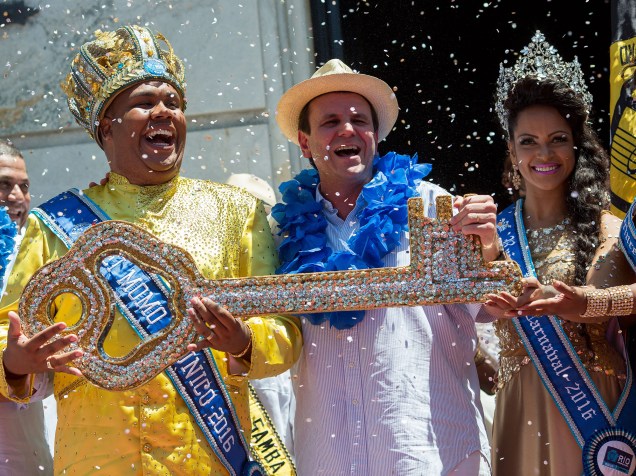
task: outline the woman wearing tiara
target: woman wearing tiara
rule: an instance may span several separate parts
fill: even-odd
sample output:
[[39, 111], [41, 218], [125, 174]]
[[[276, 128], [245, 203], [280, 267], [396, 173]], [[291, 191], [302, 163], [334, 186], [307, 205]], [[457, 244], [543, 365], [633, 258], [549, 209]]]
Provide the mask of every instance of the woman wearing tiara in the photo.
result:
[[506, 293], [491, 296], [484, 308], [499, 319], [495, 324], [501, 347], [497, 402], [494, 423], [492, 463], [495, 475], [582, 475], [584, 465], [591, 474], [601, 474], [594, 465], [603, 464], [604, 457], [632, 453], [635, 444], [622, 442], [633, 438], [622, 428], [630, 429], [628, 402], [629, 392], [624, 391], [630, 374], [622, 350], [622, 340], [615, 316], [631, 313], [631, 293], [616, 292], [605, 308], [588, 299], [588, 308], [580, 315], [552, 316], [520, 311], [527, 302], [557, 294], [552, 285], [555, 279], [571, 285], [607, 287], [635, 280], [626, 261], [616, 245], [621, 221], [607, 213], [609, 194], [609, 160], [588, 122], [591, 100], [578, 62], [566, 63], [538, 31], [512, 68], [501, 67], [497, 90], [496, 110], [508, 141], [508, 150], [513, 167], [512, 180], [515, 190], [524, 190], [524, 197], [499, 214], [498, 229], [508, 255], [519, 263], [527, 279], [525, 291], [518, 300]]

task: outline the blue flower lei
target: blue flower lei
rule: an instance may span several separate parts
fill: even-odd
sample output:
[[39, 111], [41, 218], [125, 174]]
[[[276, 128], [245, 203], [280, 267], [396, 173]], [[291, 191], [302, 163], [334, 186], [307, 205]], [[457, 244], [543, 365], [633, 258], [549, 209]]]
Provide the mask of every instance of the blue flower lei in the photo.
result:
[[9, 276], [6, 276], [6, 272], [9, 260], [15, 245], [15, 238], [17, 234], [17, 225], [10, 218], [5, 207], [0, 208], [0, 289], [3, 287], [4, 281]]
[[[390, 152], [373, 160], [374, 175], [372, 180], [364, 186], [360, 196], [366, 204], [359, 214], [360, 228], [347, 242], [348, 250], [335, 252], [327, 246], [326, 220], [322, 212], [322, 204], [315, 200], [319, 179], [318, 173], [314, 168], [303, 170], [293, 179], [283, 183], [279, 187], [283, 201], [272, 208], [272, 216], [279, 224], [280, 232], [285, 238], [278, 248], [281, 265], [277, 270], [276, 274], [287, 274], [375, 268], [383, 267], [383, 257], [396, 248], [400, 241], [400, 234], [408, 229], [407, 199], [419, 195], [416, 190], [422, 179], [428, 175], [433, 167], [429, 164], [417, 164], [417, 153], [413, 157]], [[312, 313], [304, 316], [313, 324], [320, 324], [327, 320], [337, 329], [348, 329], [362, 321], [365, 311], [343, 311], [339, 312]]]

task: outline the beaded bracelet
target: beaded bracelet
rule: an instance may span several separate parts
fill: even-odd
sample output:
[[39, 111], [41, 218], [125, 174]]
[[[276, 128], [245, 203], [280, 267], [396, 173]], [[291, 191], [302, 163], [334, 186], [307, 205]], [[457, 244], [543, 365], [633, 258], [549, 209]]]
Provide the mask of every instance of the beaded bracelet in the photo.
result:
[[613, 316], [623, 316], [632, 314], [634, 298], [630, 286], [616, 286], [608, 289], [611, 299], [611, 307], [608, 315]]
[[581, 317], [586, 318], [606, 316], [607, 314], [610, 302], [610, 292], [606, 289], [593, 289], [591, 290], [586, 290], [585, 294], [587, 302], [585, 313], [581, 314]]
[[239, 353], [235, 354], [228, 352], [231, 356], [237, 359], [243, 358], [248, 352], [251, 349], [252, 345], [252, 332], [251, 328], [248, 326], [249, 338], [249, 340], [247, 346]]

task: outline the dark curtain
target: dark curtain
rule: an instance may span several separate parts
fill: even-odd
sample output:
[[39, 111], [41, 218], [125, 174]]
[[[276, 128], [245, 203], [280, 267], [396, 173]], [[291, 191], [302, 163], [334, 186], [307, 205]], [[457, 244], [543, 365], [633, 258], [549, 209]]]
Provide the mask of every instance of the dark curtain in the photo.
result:
[[543, 0], [524, 2], [516, 0], [486, 1], [464, 0], [392, 0], [312, 0], [312, 8], [321, 10], [321, 22], [314, 21], [313, 36], [322, 40], [316, 50], [318, 64], [337, 55], [356, 70], [381, 77], [395, 88], [401, 110], [396, 128], [380, 147], [381, 153], [392, 149], [402, 153], [418, 153], [421, 160], [433, 163], [432, 181], [456, 193], [495, 193], [500, 206], [508, 203], [507, 193], [500, 183], [505, 148], [492, 106], [495, 86], [501, 60], [515, 61], [512, 51], [517, 52], [527, 44], [535, 31], [540, 29], [568, 62], [576, 55], [583, 66], [595, 102], [595, 126], [606, 146], [609, 135], [608, 116], [608, 51], [610, 43], [610, 0], [573, 0], [566, 2]]

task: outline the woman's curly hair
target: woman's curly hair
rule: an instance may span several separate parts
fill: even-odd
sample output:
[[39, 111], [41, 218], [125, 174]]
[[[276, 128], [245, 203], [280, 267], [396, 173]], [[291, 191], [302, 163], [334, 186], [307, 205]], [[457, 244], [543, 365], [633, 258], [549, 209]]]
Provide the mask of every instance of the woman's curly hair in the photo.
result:
[[609, 208], [609, 156], [601, 145], [596, 134], [588, 122], [588, 114], [585, 103], [567, 84], [551, 79], [540, 80], [528, 77], [517, 82], [503, 105], [509, 113], [507, 136], [512, 139], [519, 113], [529, 106], [542, 105], [554, 107], [572, 128], [575, 153], [575, 167], [568, 180], [568, 195], [566, 199], [569, 215], [575, 229], [576, 236], [575, 245], [575, 285], [585, 285], [586, 275], [600, 241], [601, 213]]

